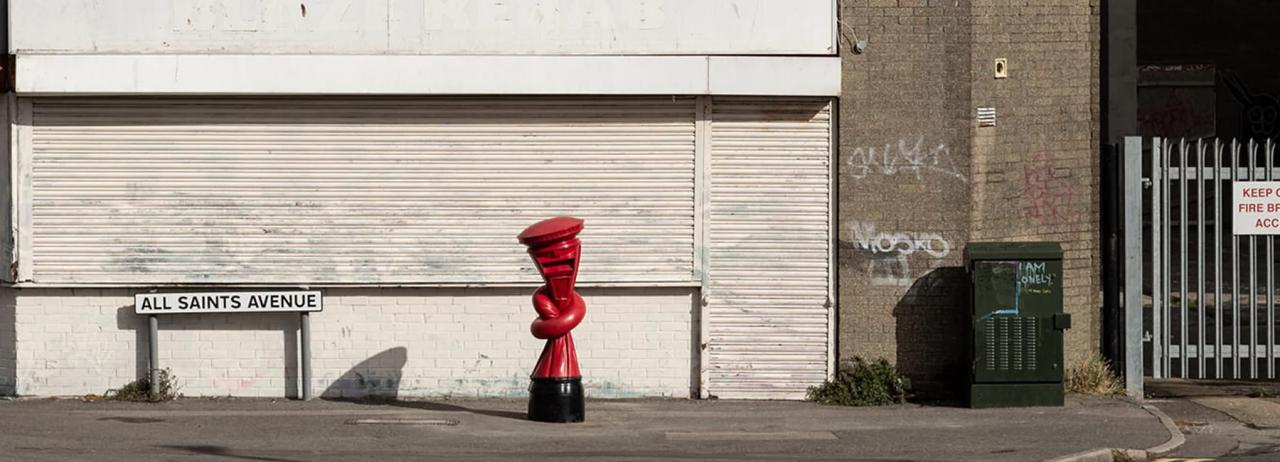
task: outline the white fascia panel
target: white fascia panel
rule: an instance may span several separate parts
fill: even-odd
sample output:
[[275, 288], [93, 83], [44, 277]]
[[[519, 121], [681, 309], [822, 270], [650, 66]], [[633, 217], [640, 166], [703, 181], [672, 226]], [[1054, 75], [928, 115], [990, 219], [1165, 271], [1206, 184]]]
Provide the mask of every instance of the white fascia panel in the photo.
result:
[[839, 96], [841, 91], [841, 62], [839, 57], [764, 57], [715, 56], [709, 57], [708, 78], [710, 94], [718, 95], [771, 96]]
[[836, 16], [836, 0], [317, 0], [302, 2], [273, 0], [8, 0], [11, 54], [228, 54], [473, 55], [638, 55], [663, 56], [750, 55], [835, 55]]
[[357, 55], [36, 55], [17, 55], [17, 93], [27, 95], [370, 95], [386, 94], [493, 95], [545, 94], [550, 95], [698, 95], [731, 94], [797, 96], [837, 96], [839, 92], [839, 59], [835, 57], [806, 57], [606, 56], [415, 56]]
[[705, 91], [705, 58], [694, 57], [558, 57], [286, 55], [18, 55], [18, 93], [49, 94], [510, 94], [697, 94]]

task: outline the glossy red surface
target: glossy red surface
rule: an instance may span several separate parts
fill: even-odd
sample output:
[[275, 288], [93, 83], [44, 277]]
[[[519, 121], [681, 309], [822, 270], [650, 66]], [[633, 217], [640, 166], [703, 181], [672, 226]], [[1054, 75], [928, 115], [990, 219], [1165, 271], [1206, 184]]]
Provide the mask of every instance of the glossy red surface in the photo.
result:
[[550, 243], [567, 239], [577, 235], [584, 227], [584, 221], [573, 217], [561, 216], [544, 220], [529, 226], [516, 237], [523, 244], [533, 247], [545, 245]]
[[557, 217], [539, 222], [525, 229], [517, 238], [529, 248], [529, 252], [545, 282], [533, 295], [533, 306], [539, 317], [531, 324], [531, 332], [536, 338], [548, 340], [531, 376], [543, 378], [561, 378], [580, 377], [580, 371], [571, 332], [585, 318], [585, 301], [574, 290], [580, 259], [581, 242], [575, 237], [584, 227], [583, 220], [571, 217]]

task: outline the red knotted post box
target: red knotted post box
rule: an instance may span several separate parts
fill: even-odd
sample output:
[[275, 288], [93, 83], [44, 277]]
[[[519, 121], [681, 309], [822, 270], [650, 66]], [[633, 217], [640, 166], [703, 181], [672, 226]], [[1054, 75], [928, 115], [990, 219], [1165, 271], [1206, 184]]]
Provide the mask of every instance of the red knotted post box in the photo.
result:
[[548, 422], [580, 422], [584, 420], [584, 395], [576, 352], [570, 331], [582, 321], [585, 315], [585, 302], [574, 289], [579, 266], [581, 243], [576, 237], [584, 226], [583, 220], [571, 217], [556, 217], [533, 224], [518, 235], [519, 241], [528, 247], [528, 251], [545, 282], [533, 295], [533, 306], [539, 317], [532, 322], [531, 330], [534, 337], [548, 340], [531, 376], [528, 416], [530, 420]]

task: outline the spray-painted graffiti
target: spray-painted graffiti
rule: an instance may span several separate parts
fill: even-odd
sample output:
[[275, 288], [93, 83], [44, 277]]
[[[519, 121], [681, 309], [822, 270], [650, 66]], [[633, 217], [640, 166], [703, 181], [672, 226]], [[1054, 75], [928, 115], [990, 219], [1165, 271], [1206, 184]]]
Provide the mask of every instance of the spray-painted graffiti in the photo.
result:
[[918, 180], [922, 180], [929, 174], [964, 181], [968, 181], [952, 158], [949, 147], [944, 144], [926, 145], [923, 135], [912, 139], [904, 138], [895, 143], [887, 143], [882, 146], [856, 147], [846, 161], [849, 175], [856, 179], [862, 179], [872, 175], [895, 176], [901, 174], [912, 175]]
[[[1019, 315], [1021, 311], [1023, 295], [1050, 295], [1054, 289], [1054, 281], [1059, 275], [1043, 261], [998, 261], [980, 263], [977, 267], [975, 284], [993, 284], [987, 288], [992, 289], [996, 299], [996, 305], [982, 307], [987, 312], [980, 319], [1004, 315]], [[1003, 294], [1000, 286], [1006, 288]], [[1005, 285], [1005, 281], [1013, 283]]]
[[1234, 99], [1241, 104], [1242, 108], [1241, 118], [1244, 123], [1242, 130], [1242, 136], [1248, 138], [1273, 138], [1280, 135], [1280, 100], [1271, 95], [1255, 93], [1247, 87], [1235, 73], [1230, 71], [1223, 71], [1223, 81], [1228, 86]]
[[943, 258], [950, 254], [951, 248], [950, 243], [943, 239], [938, 233], [918, 232], [877, 232], [875, 224], [855, 222], [851, 224], [853, 242], [859, 247], [875, 253], [911, 255], [921, 251], [937, 258]]
[[1025, 203], [1023, 210], [1026, 217], [1038, 221], [1043, 226], [1059, 225], [1073, 222], [1075, 216], [1073, 212], [1075, 195], [1074, 190], [1067, 177], [1059, 177], [1055, 160], [1047, 154], [1040, 153], [1024, 166], [1024, 186], [1022, 196]]
[[1216, 101], [1198, 93], [1194, 93], [1181, 88], [1171, 88], [1164, 91], [1145, 90], [1137, 115], [1140, 133], [1147, 136], [1173, 137], [1177, 136], [1194, 137], [1208, 137], [1215, 133], [1215, 120], [1214, 105]]
[[1019, 268], [1019, 278], [1018, 282], [1023, 290], [1028, 293], [1045, 295], [1052, 292], [1054, 281], [1057, 275], [1048, 269], [1047, 263], [1040, 261], [1024, 261]]
[[[923, 273], [940, 267], [942, 259], [950, 255], [952, 248], [951, 244], [938, 233], [898, 231], [890, 232], [878, 231], [874, 223], [853, 222], [848, 225], [849, 240], [845, 244], [861, 252], [868, 262], [867, 269], [871, 284], [877, 286], [910, 286]], [[913, 270], [912, 265], [913, 258], [918, 264], [922, 259], [925, 263], [923, 270]]]

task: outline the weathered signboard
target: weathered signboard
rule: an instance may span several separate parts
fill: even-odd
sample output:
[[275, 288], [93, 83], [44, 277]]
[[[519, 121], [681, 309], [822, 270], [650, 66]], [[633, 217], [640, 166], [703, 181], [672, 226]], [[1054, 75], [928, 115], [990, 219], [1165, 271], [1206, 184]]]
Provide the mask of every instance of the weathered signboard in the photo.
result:
[[318, 312], [322, 310], [322, 295], [320, 291], [264, 291], [260, 292], [164, 293], [135, 294], [135, 313], [141, 315], [215, 313], [310, 312]]
[[1233, 229], [1235, 235], [1280, 235], [1280, 182], [1254, 182], [1238, 181], [1234, 183], [1233, 200]]
[[10, 0], [11, 51], [15, 53], [111, 53], [377, 54], [589, 54], [718, 55], [835, 54], [835, 0], [303, 0], [290, 2], [269, 0]]

